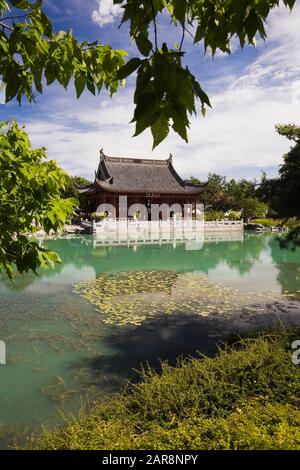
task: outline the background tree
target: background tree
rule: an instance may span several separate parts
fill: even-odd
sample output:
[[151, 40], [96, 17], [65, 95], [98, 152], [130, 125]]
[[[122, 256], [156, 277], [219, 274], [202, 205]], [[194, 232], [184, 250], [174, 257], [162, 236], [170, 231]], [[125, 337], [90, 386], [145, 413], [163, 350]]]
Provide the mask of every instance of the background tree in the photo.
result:
[[234, 210], [239, 211], [243, 209], [244, 201], [250, 198], [256, 198], [256, 181], [249, 181], [244, 178], [238, 181], [232, 178], [226, 185], [226, 189], [225, 190], [230, 200], [230, 208]]
[[[209, 173], [206, 183], [207, 186], [201, 197], [201, 202], [208, 208], [214, 209], [217, 211], [223, 211], [229, 209], [230, 202], [227, 194], [226, 193], [226, 177], [215, 173]], [[191, 176], [187, 181], [191, 184], [202, 184], [198, 178]]]
[[277, 130], [279, 134], [285, 136], [290, 140], [292, 140], [295, 144], [284, 157], [284, 162], [279, 171], [279, 175], [276, 201], [277, 205], [276, 209], [280, 217], [300, 217], [300, 127], [290, 125], [288, 126], [277, 126]]
[[266, 202], [270, 205], [272, 210], [276, 212], [280, 218], [300, 217], [300, 127], [293, 125], [279, 125], [275, 127], [279, 134], [284, 136], [293, 141], [294, 145], [287, 154], [283, 156], [284, 161], [279, 170], [279, 175], [277, 178], [269, 179], [264, 174], [258, 191], [258, 194], [262, 200]]
[[197, 185], [206, 184], [203, 182], [198, 178], [194, 176], [192, 176], [185, 181], [188, 183], [193, 185]]
[[[206, 207], [210, 207], [216, 210], [225, 212], [229, 210], [241, 211], [246, 200], [250, 198], [256, 198], [256, 181], [249, 181], [245, 179], [238, 180], [232, 179], [229, 182], [224, 176], [214, 173], [209, 173], [208, 178], [206, 183], [207, 185], [206, 191], [202, 195], [202, 202]], [[188, 182], [192, 184], [199, 184], [200, 180], [195, 177], [190, 177]]]
[[286, 125], [279, 125], [275, 127], [279, 134], [286, 137], [290, 140], [294, 142], [294, 146], [290, 150], [284, 157], [284, 162], [279, 171], [279, 177], [271, 180], [264, 179], [261, 189], [264, 193], [266, 199], [268, 199], [272, 209], [278, 213], [279, 217], [286, 218], [296, 218], [296, 225], [282, 242], [282, 246], [293, 246], [300, 245], [300, 224], [299, 220], [300, 216], [300, 127], [292, 124]]
[[66, 183], [62, 192], [62, 196], [65, 198], [75, 198], [77, 201], [77, 207], [80, 211], [85, 212], [89, 212], [89, 205], [87, 199], [83, 196], [79, 196], [77, 188], [83, 188], [88, 186], [92, 183], [85, 178], [78, 176], [72, 176], [68, 175]]
[[242, 214], [245, 222], [246, 221], [247, 222], [254, 218], [256, 218], [265, 217], [268, 209], [268, 206], [257, 198], [248, 198], [243, 201], [242, 206]]
[[268, 179], [266, 174], [263, 174], [260, 184], [257, 189], [257, 197], [263, 202], [269, 205], [269, 209], [268, 214], [272, 217], [279, 218], [278, 211], [280, 200], [279, 202], [278, 184], [279, 178]]
[[90, 185], [91, 185], [91, 181], [83, 177], [79, 176], [72, 176], [68, 175], [67, 177], [67, 181], [65, 185], [64, 189], [62, 193], [65, 198], [73, 197], [76, 198], [78, 197], [78, 192], [77, 188], [84, 188]]

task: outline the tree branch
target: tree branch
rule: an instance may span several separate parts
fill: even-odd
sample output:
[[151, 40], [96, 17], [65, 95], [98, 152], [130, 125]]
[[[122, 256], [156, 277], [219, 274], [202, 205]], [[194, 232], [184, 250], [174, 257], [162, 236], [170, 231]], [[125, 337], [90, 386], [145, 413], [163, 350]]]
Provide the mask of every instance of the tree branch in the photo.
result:
[[[195, 40], [195, 36], [192, 33], [185, 25], [186, 24], [182, 25], [183, 30], [191, 36], [191, 38]], [[177, 19], [172, 15], [171, 17], [177, 21]], [[184, 39], [185, 34], [183, 32], [183, 41]]]
[[185, 28], [185, 24], [183, 24], [182, 27], [182, 38], [180, 44], [179, 50], [182, 51], [182, 48], [184, 43], [185, 37], [185, 33], [186, 29]]
[[153, 19], [154, 23], [154, 28], [155, 42], [155, 46], [157, 52], [158, 49], [158, 42], [157, 31], [157, 27], [155, 13], [154, 7], [153, 0], [151, 0], [152, 10]]
[[194, 39], [195, 39], [195, 36], [184, 26], [183, 25], [184, 30]]
[[9, 16], [0, 18], [1, 21], [4, 21], [16, 19], [20, 19], [25, 18], [30, 16], [29, 14], [25, 14], [23, 15], [13, 16]]
[[3, 24], [0, 20], [0, 27], [4, 28], [3, 29], [3, 30], [5, 29], [9, 29], [7, 30], [13, 31], [13, 28], [12, 27], [7, 25], [4, 23]]

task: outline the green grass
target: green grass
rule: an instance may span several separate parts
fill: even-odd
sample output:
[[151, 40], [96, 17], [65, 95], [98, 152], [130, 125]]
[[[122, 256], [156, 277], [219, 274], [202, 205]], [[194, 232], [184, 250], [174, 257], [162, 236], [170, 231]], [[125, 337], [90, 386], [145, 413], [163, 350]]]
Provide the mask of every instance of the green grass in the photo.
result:
[[213, 358], [200, 358], [181, 361], [175, 369], [163, 363], [161, 375], [149, 370], [142, 372], [142, 379], [140, 383], [133, 385], [119, 396], [97, 404], [88, 412], [81, 412], [79, 417], [68, 418], [64, 426], [53, 430], [45, 429], [40, 435], [32, 437], [28, 443], [28, 448], [39, 449], [171, 449], [300, 449], [300, 366], [293, 366], [291, 342], [300, 337], [300, 330], [242, 340], [231, 347], [224, 348]]

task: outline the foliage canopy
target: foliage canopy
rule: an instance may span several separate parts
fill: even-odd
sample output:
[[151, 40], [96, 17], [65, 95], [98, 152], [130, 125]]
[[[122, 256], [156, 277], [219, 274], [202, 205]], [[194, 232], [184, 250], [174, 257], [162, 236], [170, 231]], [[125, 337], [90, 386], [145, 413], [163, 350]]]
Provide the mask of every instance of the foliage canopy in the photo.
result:
[[[0, 77], [6, 86], [6, 103], [15, 98], [20, 104], [24, 95], [31, 102], [34, 98], [34, 90], [42, 94], [44, 80], [48, 86], [56, 81], [66, 89], [73, 77], [78, 98], [86, 87], [92, 93], [100, 92], [104, 85], [112, 94], [116, 91], [119, 83], [116, 77], [116, 72], [124, 63], [125, 51], [115, 51], [109, 46], [93, 43], [84, 42], [80, 44], [74, 37], [71, 31], [61, 31], [54, 34], [50, 21], [41, 9], [42, 2], [38, 0], [34, 5], [25, 0], [12, 0], [8, 2], [0, 0], [0, 25], [3, 29], [0, 33]], [[9, 12], [13, 6], [13, 12]]]
[[[148, 128], [152, 130], [154, 147], [166, 138], [171, 128], [187, 141], [190, 116], [198, 111], [195, 103], [199, 100], [203, 115], [210, 101], [192, 72], [181, 63], [184, 56], [184, 43], [187, 35], [192, 36], [195, 45], [204, 43], [205, 52], [210, 51], [214, 56], [217, 50], [230, 54], [232, 38], [238, 38], [241, 49], [247, 44], [255, 44], [256, 35], [266, 40], [265, 24], [271, 11], [279, 6], [280, 0], [221, 0], [217, 2], [208, 0], [114, 0], [114, 4], [121, 4], [124, 12], [121, 24], [128, 22], [130, 27], [130, 36], [137, 46], [139, 56], [133, 57], [125, 64], [126, 51], [114, 50], [108, 45], [84, 42], [80, 44], [74, 37], [71, 31], [54, 33], [50, 21], [42, 10], [42, 0], [38, 0], [32, 4], [26, 0], [0, 0], [0, 25], [3, 29], [0, 33], [0, 77], [6, 85], [6, 101], [16, 98], [20, 103], [24, 94], [31, 102], [34, 98], [34, 90], [42, 93], [44, 80], [48, 86], [57, 80], [66, 89], [73, 77], [78, 98], [86, 87], [93, 94], [100, 92], [103, 86], [112, 93], [116, 92], [120, 83], [132, 74], [137, 74], [136, 91], [134, 96], [135, 110], [133, 120], [136, 124], [136, 136]], [[180, 34], [180, 44], [170, 47], [163, 39], [160, 44], [159, 23], [162, 15], [169, 18], [171, 26]], [[292, 9], [296, 0], [282, 0], [285, 6]]]
[[5, 270], [9, 277], [13, 278], [13, 265], [22, 273], [31, 270], [36, 272], [38, 268], [50, 266], [59, 261], [58, 255], [42, 248], [34, 238], [28, 238], [26, 234], [34, 234], [40, 226], [47, 232], [63, 228], [64, 222], [72, 213], [76, 200], [71, 198], [63, 199], [61, 195], [61, 189], [67, 181], [67, 175], [58, 167], [57, 162], [46, 160], [45, 149], [32, 149], [27, 134], [14, 123], [0, 123], [0, 172], [1, 176], [0, 195], [0, 270]]

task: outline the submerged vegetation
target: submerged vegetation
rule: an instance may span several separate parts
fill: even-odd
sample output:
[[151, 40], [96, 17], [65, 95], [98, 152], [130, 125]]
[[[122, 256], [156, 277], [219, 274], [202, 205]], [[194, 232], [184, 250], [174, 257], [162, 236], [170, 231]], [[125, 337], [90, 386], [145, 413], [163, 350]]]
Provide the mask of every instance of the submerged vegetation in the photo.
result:
[[248, 314], [262, 310], [267, 302], [273, 302], [281, 300], [284, 296], [273, 290], [250, 292], [243, 292], [218, 283], [211, 282], [206, 275], [195, 273], [178, 273], [174, 271], [133, 271], [102, 275], [95, 280], [83, 281], [74, 285], [73, 292], [79, 294], [98, 308], [104, 323], [119, 326], [138, 326], [148, 319], [159, 315], [190, 314], [205, 317], [212, 315], [233, 315], [241, 311]]
[[214, 359], [205, 357], [181, 361], [175, 369], [163, 363], [161, 375], [148, 369], [143, 371], [140, 382], [129, 386], [120, 396], [99, 402], [88, 412], [82, 411], [79, 417], [67, 418], [64, 426], [52, 430], [44, 429], [41, 435], [32, 437], [28, 443], [28, 448], [39, 449], [254, 449], [300, 449], [300, 368], [292, 363], [291, 341], [299, 338], [300, 331], [289, 332], [283, 331], [277, 334], [265, 335], [255, 339], [244, 339], [230, 347], [224, 347]]

